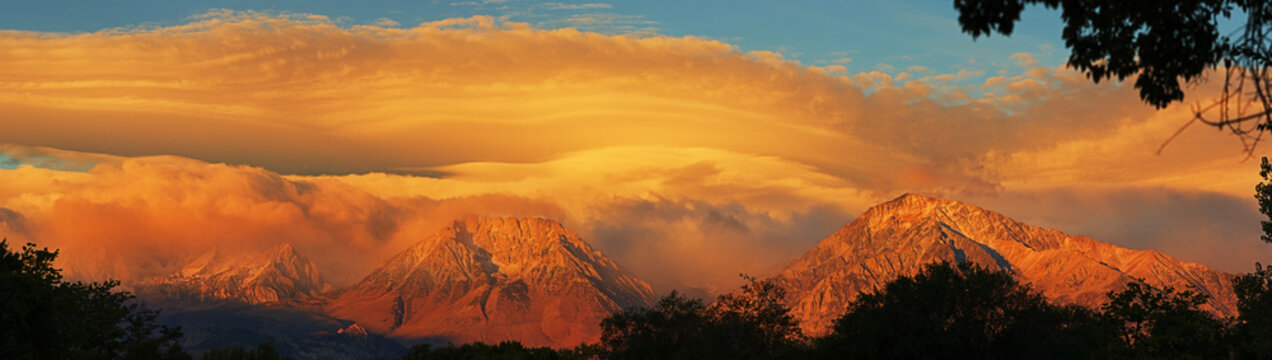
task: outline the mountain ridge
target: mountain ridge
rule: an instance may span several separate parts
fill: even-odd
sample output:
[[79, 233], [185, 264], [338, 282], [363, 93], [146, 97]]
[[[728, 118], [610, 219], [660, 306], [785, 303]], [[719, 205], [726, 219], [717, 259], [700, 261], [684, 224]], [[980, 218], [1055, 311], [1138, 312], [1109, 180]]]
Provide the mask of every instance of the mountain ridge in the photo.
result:
[[630, 274], [556, 221], [536, 218], [493, 218], [468, 216], [428, 236], [384, 262], [361, 281], [335, 294], [327, 307], [331, 313], [357, 321], [370, 330], [401, 338], [444, 339], [455, 342], [517, 340], [528, 345], [572, 346], [599, 339], [599, 320], [624, 307], [650, 305], [653, 293], [648, 284]]
[[314, 264], [297, 252], [290, 243], [280, 243], [261, 253], [250, 257], [238, 257], [226, 256], [215, 251], [210, 251], [196, 258], [176, 272], [145, 281], [138, 285], [137, 290], [140, 295], [162, 301], [185, 303], [240, 302], [254, 305], [287, 303], [296, 304], [320, 299], [322, 293], [331, 290], [332, 286], [324, 280]]
[[[195, 258], [178, 271], [151, 282], [146, 289], [163, 288], [174, 289], [160, 295], [290, 307], [348, 321], [351, 333], [381, 334], [405, 342], [424, 341], [433, 343], [516, 340], [531, 346], [568, 347], [599, 339], [599, 321], [615, 311], [632, 306], [650, 306], [654, 299], [650, 286], [595, 249], [557, 221], [540, 218], [477, 217], [470, 214], [430, 234], [388, 259], [357, 283], [332, 292], [315, 268], [289, 244], [279, 245], [248, 260], [226, 261], [221, 254], [211, 253]], [[1102, 304], [1108, 291], [1118, 290], [1136, 278], [1158, 287], [1192, 288], [1213, 298], [1205, 309], [1219, 315], [1235, 315], [1235, 299], [1230, 282], [1233, 275], [1177, 259], [1154, 250], [1134, 250], [1017, 221], [999, 213], [958, 201], [906, 194], [870, 208], [788, 264], [773, 278], [788, 291], [787, 304], [810, 336], [822, 333], [859, 293], [879, 288], [897, 276], [913, 274], [924, 265], [935, 261], [968, 262], [1008, 272], [1055, 302], [1096, 306]]]
[[1235, 315], [1235, 299], [1230, 282], [1233, 275], [1195, 263], [1182, 261], [1154, 250], [1134, 250], [1020, 222], [998, 213], [958, 201], [907, 194], [872, 207], [790, 263], [773, 278], [788, 290], [787, 304], [809, 334], [825, 333], [833, 321], [860, 292], [877, 289], [897, 276], [914, 274], [923, 265], [938, 261], [961, 262], [968, 261], [1007, 272], [1054, 301], [1096, 307], [1106, 300], [1105, 293], [1120, 289], [1126, 282], [1139, 279], [1156, 287], [1171, 286], [1181, 290], [1192, 288], [1213, 298], [1205, 309], [1222, 316]]

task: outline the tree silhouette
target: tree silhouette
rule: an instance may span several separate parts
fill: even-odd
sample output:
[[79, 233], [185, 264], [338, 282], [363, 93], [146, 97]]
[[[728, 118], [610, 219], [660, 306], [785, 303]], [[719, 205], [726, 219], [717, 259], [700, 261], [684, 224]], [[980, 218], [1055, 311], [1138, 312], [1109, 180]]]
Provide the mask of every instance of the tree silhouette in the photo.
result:
[[1236, 343], [1236, 354], [1239, 358], [1260, 359], [1272, 358], [1272, 269], [1264, 267], [1260, 264], [1256, 264], [1256, 270], [1251, 273], [1241, 275], [1234, 279], [1234, 290], [1238, 299], [1238, 316], [1235, 320], [1234, 329], [1234, 336]]
[[576, 348], [555, 350], [548, 347], [528, 348], [516, 341], [504, 341], [495, 346], [479, 342], [459, 346], [443, 347], [434, 349], [428, 344], [422, 344], [413, 346], [408, 354], [400, 359], [407, 360], [579, 360], [594, 359], [600, 350], [594, 345], [582, 345]]
[[1007, 273], [983, 269], [970, 264], [933, 263], [912, 276], [901, 276], [874, 292], [861, 295], [835, 323], [832, 334], [816, 341], [818, 356], [829, 359], [854, 358], [871, 359], [902, 358], [951, 359], [1063, 359], [1102, 358], [1113, 338], [1112, 328], [1099, 320], [1095, 313], [1083, 307], [1051, 305], [1042, 296], [1019, 284]]
[[713, 343], [720, 339], [712, 339], [711, 318], [706, 306], [701, 300], [687, 298], [673, 291], [651, 308], [633, 308], [618, 312], [602, 320], [601, 344], [611, 359], [619, 360], [628, 359], [681, 359], [712, 358], [712, 349], [719, 346]]
[[1229, 353], [1226, 335], [1227, 327], [1223, 321], [1198, 308], [1209, 299], [1206, 295], [1190, 291], [1175, 292], [1173, 288], [1155, 289], [1141, 282], [1130, 282], [1122, 292], [1109, 292], [1110, 302], [1102, 307], [1104, 315], [1119, 326], [1119, 338], [1122, 342], [1118, 358], [1153, 359], [1171, 358], [1178, 359], [1209, 359], [1227, 357]]
[[[1242, 358], [1261, 359], [1272, 358], [1272, 270], [1256, 262], [1254, 272], [1240, 275], [1232, 281], [1238, 301], [1237, 305], [1239, 314], [1234, 323], [1234, 335], [1236, 342], [1236, 355]], [[1255, 196], [1260, 208], [1260, 212], [1268, 219], [1261, 222], [1263, 232], [1261, 239], [1272, 244], [1272, 169], [1272, 165], [1265, 156], [1261, 162], [1260, 175], [1263, 180], [1256, 186]]]
[[26, 244], [20, 252], [9, 251], [7, 240], [0, 240], [0, 325], [0, 346], [6, 358], [15, 359], [189, 359], [176, 342], [181, 336], [180, 330], [154, 324], [157, 312], [145, 308], [128, 293], [112, 291], [119, 282], [89, 283], [63, 281], [60, 270], [52, 266], [58, 252], [35, 248], [34, 244]]
[[785, 304], [785, 290], [771, 279], [763, 280], [745, 275], [741, 275], [747, 282], [738, 292], [719, 296], [717, 301], [709, 308], [713, 319], [721, 328], [720, 332], [731, 335], [725, 338], [729, 350], [768, 359], [779, 358], [793, 358], [800, 354], [800, 347], [806, 341], [796, 321]]
[[1256, 192], [1255, 196], [1260, 208], [1260, 212], [1268, 219], [1261, 221], [1263, 233], [1260, 238], [1265, 242], [1272, 243], [1272, 180], [1269, 179], [1272, 174], [1272, 165], [1265, 156], [1261, 161], [1260, 175], [1263, 180], [1255, 187]]
[[783, 302], [784, 291], [771, 280], [761, 280], [743, 275], [748, 282], [737, 293], [720, 296], [715, 303], [708, 306], [700, 300], [686, 298], [673, 291], [652, 308], [627, 309], [603, 320], [601, 345], [609, 359], [778, 359], [802, 357], [806, 342], [796, 322]]
[[[1184, 99], [1183, 82], [1200, 80], [1205, 70], [1222, 65], [1225, 71], [1223, 92], [1218, 100], [1208, 105], [1196, 104], [1193, 109], [1194, 118], [1188, 124], [1199, 122], [1227, 130], [1239, 136], [1248, 154], [1252, 154], [1263, 134], [1272, 130], [1272, 85], [1269, 71], [1272, 66], [1272, 2], [1264, 0], [1191, 0], [1157, 1], [1095, 0], [1077, 1], [1044, 0], [955, 0], [953, 4], [960, 14], [959, 21], [964, 31], [975, 38], [996, 33], [1010, 36], [1026, 5], [1042, 5], [1052, 9], [1060, 8], [1065, 25], [1062, 36], [1071, 52], [1067, 65], [1085, 73], [1094, 82], [1112, 78], [1120, 80], [1133, 76], [1142, 101], [1159, 108]], [[1221, 34], [1220, 21], [1234, 21], [1234, 13], [1245, 14], [1246, 20], [1240, 31], [1232, 34]]]

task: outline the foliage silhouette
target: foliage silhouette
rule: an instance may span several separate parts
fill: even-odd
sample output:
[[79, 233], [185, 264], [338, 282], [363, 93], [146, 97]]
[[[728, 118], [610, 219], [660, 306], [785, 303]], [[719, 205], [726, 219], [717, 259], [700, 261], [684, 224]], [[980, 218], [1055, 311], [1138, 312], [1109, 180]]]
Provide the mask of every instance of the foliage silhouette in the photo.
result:
[[677, 292], [673, 291], [651, 308], [637, 308], [624, 310], [604, 319], [601, 324], [602, 330], [601, 345], [613, 359], [651, 359], [656, 358], [673, 359], [709, 358], [712, 353], [707, 347], [714, 347], [709, 343], [711, 320], [707, 307], [701, 300], [684, 297]]
[[1260, 264], [1256, 264], [1256, 270], [1251, 273], [1241, 275], [1234, 279], [1234, 290], [1237, 296], [1239, 316], [1235, 320], [1233, 336], [1236, 344], [1236, 354], [1238, 358], [1259, 359], [1267, 359], [1272, 358], [1272, 269], [1264, 267]]
[[[1233, 336], [1236, 343], [1235, 354], [1237, 358], [1260, 359], [1272, 358], [1272, 270], [1256, 262], [1254, 272], [1238, 276], [1233, 282], [1238, 301], [1237, 305], [1239, 316], [1235, 319]], [[1272, 171], [1272, 167], [1265, 156], [1261, 161], [1260, 174], [1262, 180], [1255, 188], [1255, 196], [1260, 208], [1260, 212], [1268, 219], [1260, 222], [1263, 232], [1261, 237], [1262, 241], [1272, 243]]]
[[584, 345], [571, 349], [564, 349], [556, 350], [544, 347], [534, 348], [528, 348], [516, 341], [505, 341], [495, 345], [490, 345], [479, 342], [464, 345], [457, 347], [444, 347], [435, 349], [426, 343], [414, 346], [406, 356], [402, 357], [403, 360], [562, 360], [580, 360], [596, 358], [599, 351], [598, 347], [594, 345]]
[[52, 266], [58, 252], [35, 248], [34, 244], [26, 244], [20, 252], [9, 250], [7, 240], [0, 240], [0, 325], [0, 349], [4, 349], [6, 358], [17, 359], [190, 359], [176, 341], [182, 336], [180, 330], [155, 324], [157, 312], [143, 307], [130, 293], [113, 291], [119, 282], [88, 283], [63, 281], [60, 270]]
[[674, 291], [659, 301], [654, 307], [627, 309], [602, 320], [601, 345], [607, 359], [768, 359], [803, 358], [806, 342], [796, 323], [783, 302], [784, 291], [771, 280], [759, 280], [743, 275], [748, 282], [738, 293], [720, 296], [714, 304], [708, 306], [700, 300], [687, 298]]
[[830, 359], [845, 358], [1009, 359], [1030, 358], [1038, 359], [1057, 358], [1070, 359], [1103, 357], [1103, 351], [1112, 345], [1113, 329], [1089, 309], [1076, 306], [1059, 306], [1048, 303], [1044, 297], [1017, 283], [1010, 274], [981, 268], [970, 264], [933, 263], [912, 276], [901, 276], [874, 292], [861, 295], [835, 323], [832, 334], [816, 341], [818, 357]]
[[1256, 192], [1255, 197], [1260, 207], [1260, 211], [1268, 219], [1261, 221], [1261, 225], [1263, 232], [1261, 239], [1265, 242], [1272, 243], [1272, 180], [1269, 179], [1272, 174], [1272, 164], [1270, 164], [1266, 156], [1261, 159], [1260, 171], [1260, 175], [1263, 180], [1255, 187]]
[[800, 347], [807, 342], [796, 321], [785, 304], [785, 290], [772, 280], [762, 280], [746, 275], [740, 275], [747, 281], [738, 292], [719, 296], [710, 308], [710, 313], [722, 332], [729, 335], [726, 343], [729, 350], [742, 354], [757, 354], [765, 358], [793, 358], [800, 354]]
[[1155, 289], [1141, 282], [1130, 282], [1122, 292], [1108, 292], [1110, 301], [1102, 307], [1103, 315], [1119, 326], [1118, 331], [1119, 346], [1115, 355], [1120, 358], [1133, 359], [1206, 359], [1227, 357], [1230, 352], [1227, 323], [1198, 308], [1209, 300], [1206, 295], [1191, 291], [1175, 292], [1173, 288]]
[[[1206, 70], [1223, 64], [1225, 71], [1223, 92], [1218, 100], [1207, 106], [1195, 105], [1193, 120], [1228, 130], [1240, 137], [1248, 154], [1252, 154], [1263, 133], [1272, 131], [1272, 47], [1272, 2], [1264, 0], [1192, 0], [1158, 1], [1092, 0], [1082, 1], [1041, 0], [955, 0], [953, 4], [964, 32], [976, 37], [997, 33], [1010, 36], [1026, 5], [1041, 5], [1053, 9], [1060, 8], [1065, 25], [1062, 36], [1071, 52], [1068, 61], [1069, 66], [1083, 72], [1094, 82], [1114, 78], [1120, 80], [1133, 76], [1143, 101], [1160, 109], [1185, 98], [1181, 82], [1200, 81]], [[1245, 15], [1245, 26], [1231, 34], [1221, 33], [1221, 21], [1236, 21], [1234, 14]], [[1247, 108], [1260, 110], [1247, 113]]]

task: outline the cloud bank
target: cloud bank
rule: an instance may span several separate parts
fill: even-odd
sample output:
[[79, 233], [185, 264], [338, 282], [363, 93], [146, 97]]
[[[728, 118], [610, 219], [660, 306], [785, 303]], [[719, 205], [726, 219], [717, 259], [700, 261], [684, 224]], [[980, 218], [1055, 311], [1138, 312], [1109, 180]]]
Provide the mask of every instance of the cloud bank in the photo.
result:
[[926, 69], [848, 74], [842, 66], [806, 66], [771, 52], [742, 52], [725, 42], [689, 37], [606, 35], [569, 29], [547, 30], [487, 17], [458, 18], [406, 27], [390, 24], [343, 27], [316, 15], [213, 12], [176, 26], [112, 29], [82, 34], [0, 32], [0, 129], [0, 223], [4, 236], [63, 248], [67, 271], [86, 277], [144, 278], [168, 271], [204, 251], [254, 251], [281, 241], [293, 242], [337, 282], [354, 281], [381, 260], [462, 214], [541, 216], [560, 220], [656, 287], [719, 291], [734, 286], [740, 271], [764, 276], [873, 204], [909, 191], [969, 201], [1026, 221], [1135, 248], [1153, 248], [1228, 271], [1243, 271], [1272, 253], [1260, 245], [1252, 195], [1257, 165], [1244, 161], [1236, 140], [1216, 132], [1188, 131], [1157, 156], [1155, 150], [1188, 117], [1184, 108], [1156, 111], [1141, 104], [1130, 86], [1089, 84], [1079, 73], [1040, 66], [1027, 54], [1014, 55], [1000, 73], [975, 86], [955, 85], [971, 74]]

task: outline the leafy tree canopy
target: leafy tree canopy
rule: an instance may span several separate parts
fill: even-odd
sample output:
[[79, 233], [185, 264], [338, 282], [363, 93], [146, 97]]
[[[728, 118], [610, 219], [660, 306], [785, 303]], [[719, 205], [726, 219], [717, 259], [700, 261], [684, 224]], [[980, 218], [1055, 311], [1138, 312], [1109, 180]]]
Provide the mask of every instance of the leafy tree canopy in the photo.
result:
[[[1237, 347], [1237, 355], [1242, 358], [1258, 359], [1263, 358], [1272, 358], [1272, 269], [1256, 263], [1254, 272], [1241, 275], [1233, 280], [1234, 290], [1238, 299], [1237, 303], [1239, 315], [1234, 324]], [[1272, 165], [1265, 156], [1261, 163], [1260, 177], [1264, 180], [1255, 186], [1255, 196], [1260, 208], [1260, 212], [1268, 219], [1261, 222], [1263, 233], [1261, 239], [1272, 244]]]
[[20, 252], [9, 250], [7, 240], [0, 240], [0, 325], [0, 349], [4, 349], [5, 358], [14, 359], [190, 359], [176, 342], [181, 336], [180, 330], [154, 324], [157, 312], [145, 308], [128, 293], [112, 291], [119, 282], [89, 283], [63, 281], [60, 270], [52, 266], [58, 252], [35, 248], [34, 244], [26, 244]]
[[[1272, 2], [1264, 0], [1185, 0], [1163, 1], [1084, 0], [953, 0], [963, 31], [975, 37], [999, 34], [1010, 35], [1024, 8], [1032, 4], [1061, 10], [1064, 27], [1062, 36], [1071, 53], [1067, 65], [1084, 73], [1095, 82], [1112, 78], [1120, 80], [1134, 76], [1134, 84], [1144, 102], [1159, 108], [1184, 99], [1183, 83], [1199, 79], [1207, 69], [1223, 65], [1225, 69], [1224, 93], [1213, 103], [1194, 107], [1194, 120], [1228, 130], [1240, 136], [1248, 152], [1252, 154], [1263, 133], [1272, 130], [1272, 85], [1269, 70], [1272, 65]], [[1244, 26], [1236, 32], [1224, 33], [1223, 22], [1238, 22], [1239, 15], [1245, 16]]]
[[1119, 327], [1118, 331], [1121, 342], [1118, 357], [1144, 359], [1174, 358], [1179, 359], [1207, 359], [1227, 357], [1229, 350], [1226, 345], [1227, 325], [1207, 312], [1198, 308], [1209, 300], [1206, 295], [1191, 291], [1175, 292], [1173, 288], [1155, 289], [1141, 282], [1130, 282], [1122, 292], [1109, 292], [1110, 301], [1102, 307], [1103, 314]]
[[749, 282], [737, 293], [720, 296], [714, 304], [708, 305], [700, 300], [687, 298], [673, 291], [652, 308], [634, 308], [617, 313], [603, 320], [601, 345], [608, 359], [768, 359], [801, 358], [806, 342], [789, 310], [783, 303], [784, 291], [770, 280], [760, 280], [744, 276]]
[[1237, 346], [1237, 353], [1241, 358], [1260, 359], [1272, 358], [1272, 269], [1256, 264], [1256, 272], [1241, 275], [1234, 279], [1234, 290], [1238, 299], [1238, 307], [1239, 315], [1235, 322], [1235, 334]]
[[822, 358], [857, 358], [996, 359], [1097, 358], [1113, 337], [1110, 327], [1104, 325], [1092, 311], [1076, 306], [1059, 306], [1048, 303], [1044, 297], [1017, 283], [1010, 274], [981, 268], [971, 264], [934, 263], [927, 266], [915, 275], [898, 277], [877, 291], [861, 295], [835, 323], [833, 333], [816, 342]]
[[600, 351], [596, 345], [582, 345], [572, 349], [564, 349], [556, 350], [544, 347], [534, 348], [528, 348], [516, 341], [505, 341], [495, 345], [490, 345], [480, 342], [448, 347], [434, 348], [428, 344], [422, 344], [412, 347], [410, 353], [401, 359], [406, 360], [582, 360], [595, 358]]

